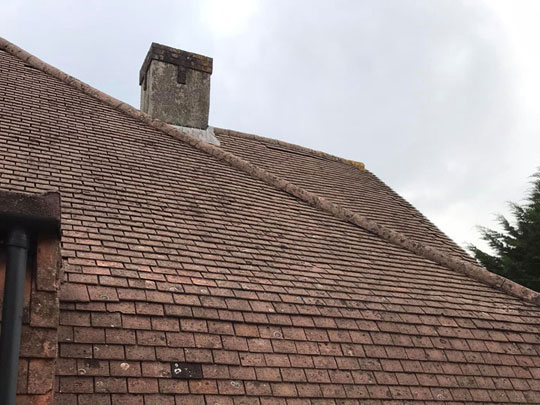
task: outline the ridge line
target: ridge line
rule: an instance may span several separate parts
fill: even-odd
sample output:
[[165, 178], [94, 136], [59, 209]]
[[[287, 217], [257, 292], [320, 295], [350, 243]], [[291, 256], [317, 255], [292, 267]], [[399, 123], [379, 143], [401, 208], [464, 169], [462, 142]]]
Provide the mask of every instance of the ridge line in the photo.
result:
[[385, 191], [392, 195], [393, 197], [398, 199], [397, 203], [404, 206], [411, 211], [411, 218], [417, 221], [425, 227], [428, 232], [438, 231], [445, 239], [446, 243], [451, 242], [450, 250], [455, 249], [454, 253], [457, 255], [462, 254], [467, 255], [466, 251], [440, 229], [414, 205], [405, 199], [389, 186], [374, 173], [365, 168], [363, 163], [343, 158], [313, 149], [299, 145], [282, 141], [274, 138], [267, 137], [252, 133], [248, 133], [224, 128], [213, 127], [217, 135], [236, 136], [257, 142], [266, 146], [266, 143], [284, 148], [290, 149], [290, 152], [303, 152], [311, 154], [313, 158], [321, 158], [336, 162], [354, 166], [360, 170], [368, 173], [372, 176], [385, 187]]
[[329, 160], [343, 163], [354, 166], [360, 170], [365, 170], [365, 163], [347, 159], [324, 152], [318, 150], [287, 142], [251, 133], [248, 133], [224, 128], [214, 127], [215, 131], [224, 135], [233, 135], [260, 142], [266, 142], [284, 147], [289, 147], [294, 150], [310, 153], [316, 156], [325, 158]]
[[540, 305], [540, 293], [529, 289], [503, 277], [490, 272], [482, 267], [455, 258], [437, 249], [412, 240], [403, 234], [329, 201], [265, 170], [231, 153], [190, 136], [166, 123], [153, 118], [132, 106], [104, 93], [48, 64], [19, 47], [0, 37], [0, 48], [21, 60], [65, 83], [129, 116], [188, 144], [193, 147], [229, 164], [233, 167], [295, 197], [316, 208], [329, 213], [338, 218], [368, 231], [419, 256], [479, 281], [536, 305]]

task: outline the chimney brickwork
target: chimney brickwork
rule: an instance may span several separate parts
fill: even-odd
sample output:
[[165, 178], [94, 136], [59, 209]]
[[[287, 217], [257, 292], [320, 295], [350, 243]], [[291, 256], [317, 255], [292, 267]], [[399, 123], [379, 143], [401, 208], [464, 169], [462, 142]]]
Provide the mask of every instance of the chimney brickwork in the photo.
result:
[[141, 110], [156, 118], [173, 125], [207, 130], [208, 124], [210, 93], [210, 78], [212, 71], [212, 58], [161, 45], [153, 42], [141, 68], [139, 79], [141, 87]]

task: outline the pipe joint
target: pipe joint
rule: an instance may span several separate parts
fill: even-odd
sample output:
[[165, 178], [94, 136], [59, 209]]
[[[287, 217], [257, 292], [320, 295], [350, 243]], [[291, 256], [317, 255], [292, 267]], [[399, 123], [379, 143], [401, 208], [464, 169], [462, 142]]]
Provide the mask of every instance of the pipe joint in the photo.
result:
[[11, 230], [6, 241], [6, 245], [8, 246], [18, 247], [24, 249], [28, 249], [29, 245], [29, 241], [27, 232], [22, 228], [18, 227]]

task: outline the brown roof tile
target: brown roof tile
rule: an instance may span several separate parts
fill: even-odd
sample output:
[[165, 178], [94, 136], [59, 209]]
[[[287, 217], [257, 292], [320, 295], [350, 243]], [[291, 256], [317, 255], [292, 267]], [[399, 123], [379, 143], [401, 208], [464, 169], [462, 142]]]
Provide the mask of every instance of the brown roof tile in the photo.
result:
[[[32, 193], [59, 191], [62, 197], [64, 280], [61, 290], [57, 403], [183, 403], [318, 404], [536, 403], [540, 395], [540, 310], [536, 295], [472, 264], [462, 251], [415, 210], [370, 173], [337, 158], [253, 136], [218, 130], [223, 149], [205, 145], [67, 76], [2, 40], [0, 55], [0, 190]], [[203, 366], [202, 380], [175, 380], [170, 377], [170, 361], [197, 362]]]

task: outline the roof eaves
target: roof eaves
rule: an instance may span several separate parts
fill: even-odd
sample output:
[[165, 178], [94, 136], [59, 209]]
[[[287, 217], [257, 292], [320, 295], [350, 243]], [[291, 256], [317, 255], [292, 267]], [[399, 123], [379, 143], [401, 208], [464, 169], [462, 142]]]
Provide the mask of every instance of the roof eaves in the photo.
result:
[[190, 136], [166, 123], [155, 119], [133, 107], [90, 86], [46, 63], [6, 40], [0, 37], [0, 48], [34, 67], [124, 113], [125, 114], [188, 144], [193, 147], [227, 163], [231, 166], [244, 172], [317, 208], [371, 232], [388, 241], [420, 256], [512, 295], [540, 306], [540, 294], [503, 277], [490, 272], [482, 267], [451, 256], [436, 249], [412, 240], [404, 235], [354, 212], [331, 202], [288, 181], [272, 174], [265, 170], [231, 153]]

